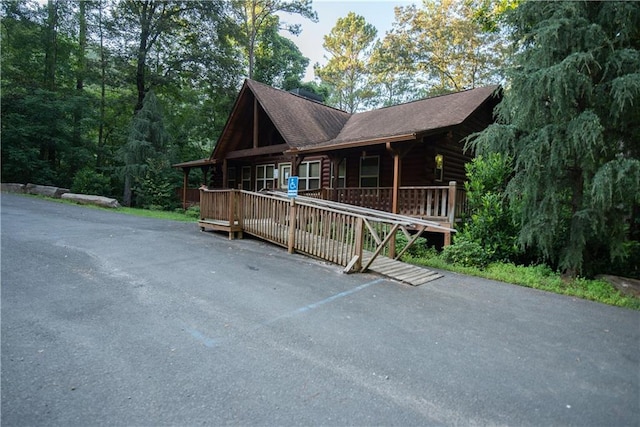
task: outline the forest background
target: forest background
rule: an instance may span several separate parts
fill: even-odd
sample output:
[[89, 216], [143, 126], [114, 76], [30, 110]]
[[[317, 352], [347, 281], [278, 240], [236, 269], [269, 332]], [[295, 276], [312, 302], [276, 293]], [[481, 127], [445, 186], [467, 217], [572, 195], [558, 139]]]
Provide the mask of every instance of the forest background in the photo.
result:
[[[170, 164], [207, 157], [220, 134], [242, 82], [248, 77], [284, 90], [302, 88], [322, 95], [327, 103], [350, 113], [495, 83], [503, 85], [503, 101], [496, 111], [497, 123], [468, 143], [480, 155], [469, 170], [468, 190], [474, 210], [455, 246], [477, 251], [479, 263], [504, 260], [527, 262], [542, 260], [574, 276], [595, 262], [618, 263], [631, 275], [640, 276], [640, 52], [640, 2], [531, 2], [512, 0], [423, 0], [422, 4], [396, 8], [392, 29], [384, 34], [353, 12], [340, 19], [323, 39], [328, 61], [314, 66], [315, 80], [303, 81], [309, 61], [282, 31], [298, 34], [302, 26], [287, 24], [287, 16], [299, 16], [313, 22], [318, 19], [311, 0], [160, 1], [156, 0], [3, 0], [1, 4], [1, 80], [2, 181], [58, 185], [74, 191], [116, 197], [126, 204], [162, 209], [176, 208], [175, 188], [181, 186], [181, 176]], [[191, 185], [198, 186], [202, 177], [191, 174]]]

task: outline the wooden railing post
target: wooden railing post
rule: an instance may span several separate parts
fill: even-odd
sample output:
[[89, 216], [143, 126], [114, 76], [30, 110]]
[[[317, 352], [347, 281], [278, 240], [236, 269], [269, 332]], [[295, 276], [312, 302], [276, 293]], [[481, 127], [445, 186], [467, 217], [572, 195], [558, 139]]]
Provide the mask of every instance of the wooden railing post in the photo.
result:
[[294, 254], [295, 242], [296, 221], [297, 213], [297, 207], [295, 203], [295, 198], [291, 198], [289, 212], [289, 224], [288, 247], [288, 254]]
[[237, 203], [237, 218], [238, 224], [241, 230], [244, 228], [244, 199], [245, 199], [244, 195], [241, 191], [237, 190], [233, 190], [238, 194]]
[[234, 225], [235, 221], [235, 191], [231, 189], [228, 193], [228, 207], [227, 205], [228, 211], [228, 215], [229, 223], [230, 225]]
[[364, 244], [364, 218], [358, 217], [356, 221], [355, 234], [355, 255], [358, 257], [353, 267], [356, 271], [360, 271], [362, 267], [363, 252]]

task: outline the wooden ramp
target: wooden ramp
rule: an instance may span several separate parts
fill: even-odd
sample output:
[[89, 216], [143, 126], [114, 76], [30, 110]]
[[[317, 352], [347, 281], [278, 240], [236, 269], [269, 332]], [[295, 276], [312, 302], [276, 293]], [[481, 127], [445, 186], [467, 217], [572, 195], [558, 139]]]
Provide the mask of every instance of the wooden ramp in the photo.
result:
[[[376, 273], [413, 286], [419, 286], [442, 277], [442, 274], [432, 271], [426, 268], [406, 263], [386, 257], [377, 257], [370, 266], [369, 270]], [[365, 255], [365, 260], [369, 259]]]
[[[201, 190], [201, 217], [199, 223], [201, 230], [228, 231], [230, 240], [245, 233], [288, 248], [289, 253], [298, 252], [343, 266], [345, 273], [370, 271], [413, 286], [418, 286], [442, 277], [442, 275], [422, 267], [404, 263], [399, 260], [406, 250], [414, 244], [423, 232], [436, 230], [449, 234], [456, 231], [446, 224], [329, 201], [303, 197], [289, 199], [285, 193], [271, 192], [267, 194], [236, 190]], [[395, 245], [397, 236], [404, 235], [408, 243], [397, 253]]]

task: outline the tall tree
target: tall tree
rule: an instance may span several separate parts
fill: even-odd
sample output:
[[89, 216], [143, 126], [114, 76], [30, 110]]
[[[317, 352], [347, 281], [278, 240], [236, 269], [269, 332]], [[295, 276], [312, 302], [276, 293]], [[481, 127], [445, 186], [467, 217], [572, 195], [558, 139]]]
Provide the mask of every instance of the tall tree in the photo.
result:
[[127, 142], [121, 149], [121, 153], [124, 163], [123, 173], [126, 185], [123, 200], [125, 206], [131, 206], [132, 200], [132, 185], [143, 178], [150, 161], [156, 160], [166, 153], [168, 146], [168, 135], [165, 129], [162, 113], [157, 97], [153, 91], [149, 91], [143, 102], [143, 108], [139, 110], [132, 121]]
[[419, 97], [420, 93], [416, 88], [422, 85], [417, 74], [413, 70], [413, 66], [407, 66], [411, 59], [401, 56], [406, 53], [398, 43], [398, 39], [388, 33], [382, 41], [377, 41], [374, 47], [372, 55], [369, 62], [369, 69], [371, 72], [371, 84], [376, 88], [377, 102], [383, 106], [388, 106], [410, 101]]
[[377, 29], [371, 24], [366, 22], [365, 18], [350, 11], [345, 18], [339, 18], [329, 34], [324, 36], [323, 47], [331, 56], [325, 66], [316, 68], [316, 73], [320, 78], [322, 82], [333, 88], [330, 102], [337, 107], [353, 113], [362, 108], [376, 96], [369, 83], [370, 73], [366, 66], [377, 35]]
[[[273, 22], [273, 17], [277, 18], [276, 14], [280, 12], [291, 14], [296, 14], [304, 17], [314, 22], [318, 22], [317, 14], [312, 7], [312, 0], [233, 0], [231, 3], [232, 7], [231, 11], [232, 15], [240, 26], [240, 43], [245, 48], [248, 61], [248, 77], [254, 79], [256, 56], [256, 50], [264, 31], [272, 28]], [[284, 23], [278, 20], [278, 24], [281, 28], [295, 35], [299, 34], [301, 30], [300, 25]]]
[[255, 52], [255, 69], [253, 77], [256, 80], [275, 87], [294, 86], [302, 81], [306, 68], [309, 63], [309, 59], [304, 57], [294, 42], [278, 34], [279, 29], [277, 16], [274, 16], [273, 23], [270, 28], [266, 28]]
[[396, 16], [393, 29], [387, 38], [392, 39], [401, 60], [400, 64], [417, 75], [423, 75], [426, 81], [427, 94], [432, 95], [463, 90], [499, 81], [498, 71], [502, 64], [504, 56], [504, 47], [499, 33], [483, 31], [482, 24], [475, 18], [473, 3], [454, 0], [424, 0], [422, 9], [414, 5], [396, 9]]
[[513, 40], [519, 47], [502, 100], [497, 109], [499, 122], [478, 135], [472, 144], [480, 154], [495, 151], [514, 158], [515, 174], [506, 190], [511, 202], [522, 207], [519, 240], [522, 245], [537, 248], [569, 275], [579, 274], [595, 258], [608, 255], [613, 258], [625, 256], [625, 241], [629, 239], [630, 217], [635, 222], [640, 198], [640, 28], [640, 2], [524, 2], [506, 17], [513, 30]]
[[[149, 58], [152, 53], [160, 56], [160, 39], [177, 35], [180, 31], [189, 26], [185, 18], [186, 14], [192, 10], [204, 7], [203, 3], [199, 2], [160, 0], [121, 0], [113, 10], [117, 31], [126, 43], [135, 43], [134, 53], [135, 63], [135, 83], [137, 94], [137, 100], [133, 111], [137, 111], [142, 108], [144, 97], [149, 88], [148, 76]], [[177, 44], [167, 43], [172, 47], [179, 46]], [[209, 6], [217, 6], [214, 2]], [[131, 39], [131, 35], [135, 35], [135, 39]]]

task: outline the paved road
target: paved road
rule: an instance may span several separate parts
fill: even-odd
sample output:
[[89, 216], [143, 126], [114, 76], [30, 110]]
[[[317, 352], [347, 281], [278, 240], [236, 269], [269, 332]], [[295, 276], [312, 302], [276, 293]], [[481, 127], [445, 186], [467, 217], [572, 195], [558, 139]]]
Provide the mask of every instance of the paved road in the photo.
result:
[[227, 241], [223, 235], [200, 233], [195, 225], [147, 219], [13, 195], [1, 195], [2, 266], [1, 342], [2, 425], [279, 425], [593, 425], [640, 425], [640, 313], [514, 286], [452, 274], [416, 289], [366, 274], [343, 275], [337, 267], [317, 262], [256, 240]]

